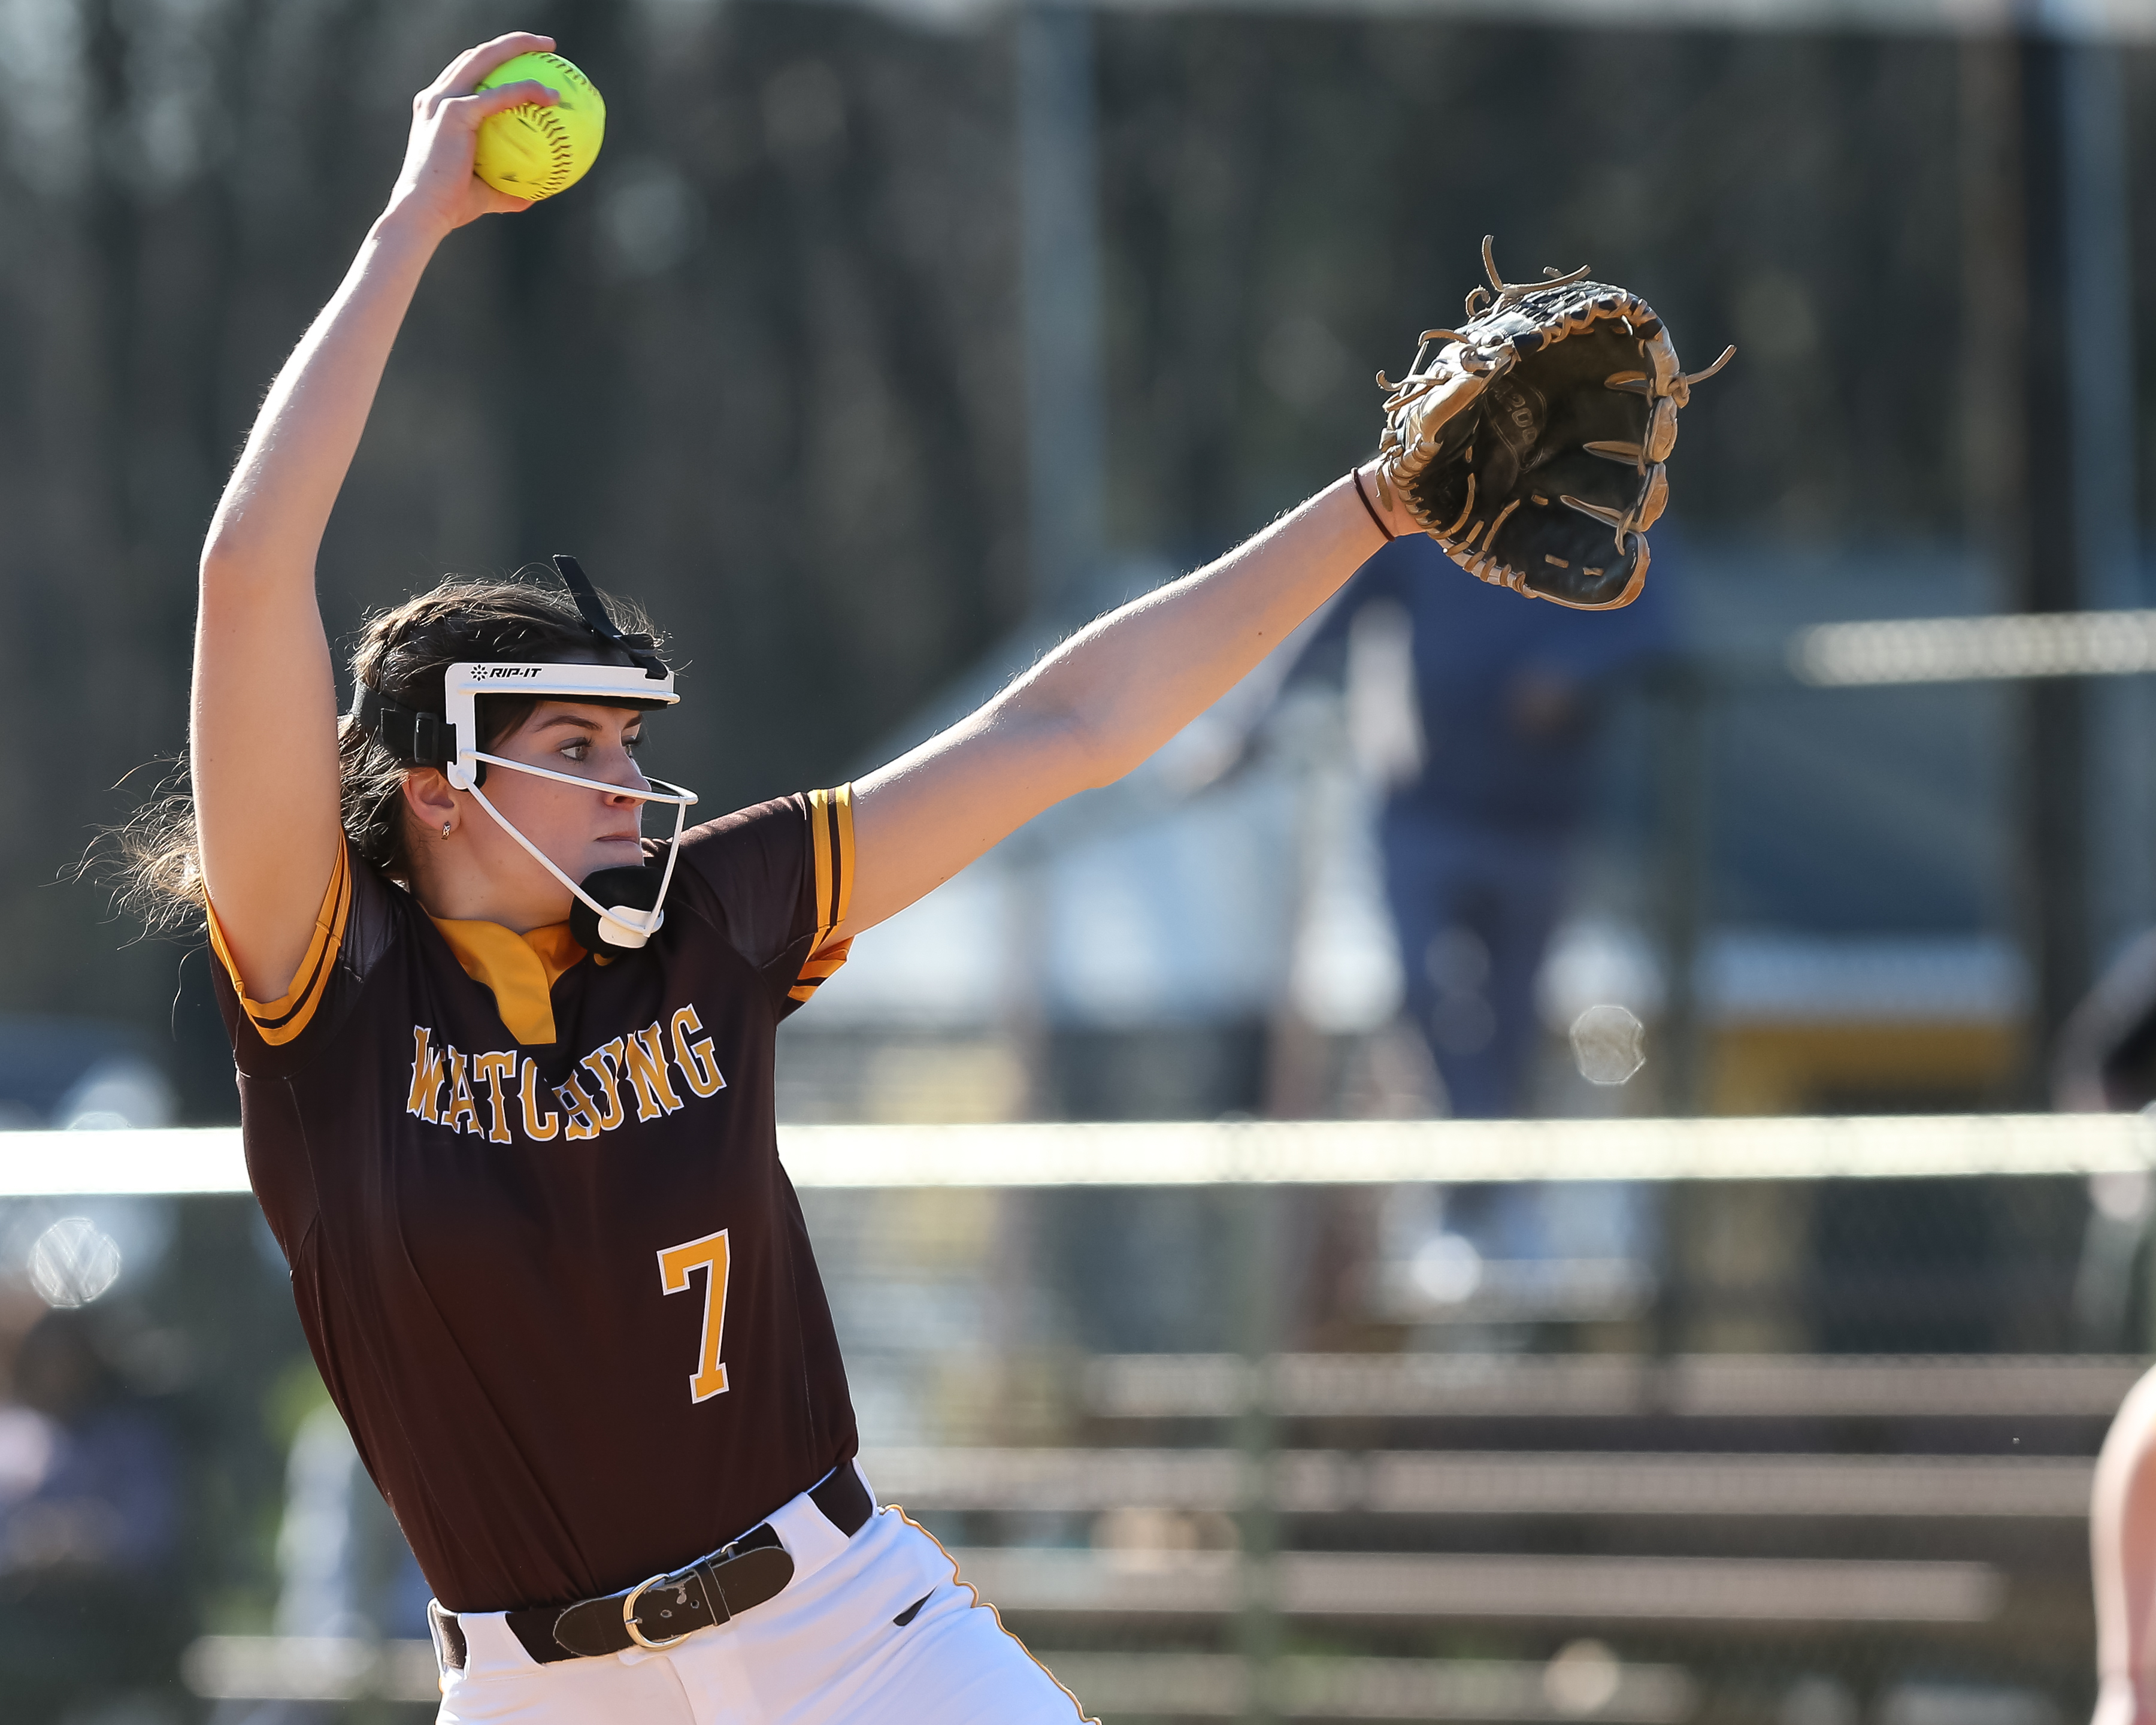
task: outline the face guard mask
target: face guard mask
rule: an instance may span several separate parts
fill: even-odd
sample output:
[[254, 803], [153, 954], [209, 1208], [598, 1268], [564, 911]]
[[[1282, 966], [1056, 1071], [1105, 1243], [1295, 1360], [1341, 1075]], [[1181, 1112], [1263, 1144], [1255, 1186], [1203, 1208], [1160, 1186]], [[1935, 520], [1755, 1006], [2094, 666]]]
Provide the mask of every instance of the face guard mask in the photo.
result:
[[[672, 673], [651, 651], [649, 636], [624, 636], [615, 628], [575, 558], [558, 555], [552, 560], [588, 629], [602, 645], [625, 651], [634, 662], [627, 665], [536, 661], [453, 662], [444, 669], [445, 712], [440, 716], [400, 708], [362, 684], [352, 715], [356, 724], [400, 759], [440, 768], [453, 788], [470, 793], [506, 834], [572, 895], [572, 932], [588, 950], [641, 948], [660, 927], [687, 810], [698, 798], [681, 786], [652, 778], [644, 791], [520, 762], [480, 750], [475, 701], [481, 696], [508, 696], [638, 708], [659, 708], [678, 704]], [[675, 826], [663, 870], [634, 865], [598, 870], [580, 883], [572, 880], [503, 815], [481, 788], [490, 766], [677, 809]]]

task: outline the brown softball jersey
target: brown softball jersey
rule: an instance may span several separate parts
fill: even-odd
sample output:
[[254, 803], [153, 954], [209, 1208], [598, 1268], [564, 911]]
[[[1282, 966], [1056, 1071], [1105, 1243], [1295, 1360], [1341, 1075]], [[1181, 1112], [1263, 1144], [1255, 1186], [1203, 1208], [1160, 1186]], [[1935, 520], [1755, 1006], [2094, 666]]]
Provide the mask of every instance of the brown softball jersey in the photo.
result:
[[440, 1603], [459, 1612], [532, 1607], [603, 1594], [687, 1563], [750, 1528], [855, 1451], [856, 1430], [837, 1342], [797, 1197], [776, 1153], [775, 1030], [846, 956], [830, 932], [844, 917], [854, 867], [850, 789], [793, 796], [732, 814], [685, 833], [663, 927], [644, 950], [608, 958], [585, 954], [564, 925], [521, 935], [494, 923], [439, 921], [346, 851], [339, 856], [310, 952], [284, 1000], [245, 999], [213, 916], [218, 996], [234, 1049], [251, 1183], [287, 1260], [300, 1318], [321, 1373]]

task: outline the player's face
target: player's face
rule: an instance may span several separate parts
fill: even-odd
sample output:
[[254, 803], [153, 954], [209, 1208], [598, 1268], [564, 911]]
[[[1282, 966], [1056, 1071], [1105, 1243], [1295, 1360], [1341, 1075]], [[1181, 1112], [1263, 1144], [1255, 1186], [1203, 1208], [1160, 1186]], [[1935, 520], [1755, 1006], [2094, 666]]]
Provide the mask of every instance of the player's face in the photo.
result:
[[[488, 774], [484, 789], [504, 817], [575, 880], [600, 869], [640, 865], [641, 801], [631, 796], [574, 787], [536, 776], [496, 768]], [[639, 711], [567, 701], [542, 702], [518, 729], [495, 744], [489, 753], [634, 791], [650, 788], [635, 760], [644, 713]], [[568, 895], [475, 804], [465, 828], [478, 861], [498, 879], [562, 901], [560, 916], [567, 916]]]

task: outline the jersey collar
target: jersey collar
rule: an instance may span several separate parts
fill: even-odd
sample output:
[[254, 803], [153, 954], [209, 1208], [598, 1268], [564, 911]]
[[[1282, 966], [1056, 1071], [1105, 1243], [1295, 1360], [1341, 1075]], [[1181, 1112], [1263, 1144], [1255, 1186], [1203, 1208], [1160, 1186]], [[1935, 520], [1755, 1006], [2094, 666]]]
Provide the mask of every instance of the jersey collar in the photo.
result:
[[572, 936], [567, 922], [541, 927], [521, 935], [493, 921], [430, 918], [466, 973], [493, 993], [503, 1023], [521, 1045], [548, 1045], [558, 1040], [551, 999], [552, 985], [588, 954]]

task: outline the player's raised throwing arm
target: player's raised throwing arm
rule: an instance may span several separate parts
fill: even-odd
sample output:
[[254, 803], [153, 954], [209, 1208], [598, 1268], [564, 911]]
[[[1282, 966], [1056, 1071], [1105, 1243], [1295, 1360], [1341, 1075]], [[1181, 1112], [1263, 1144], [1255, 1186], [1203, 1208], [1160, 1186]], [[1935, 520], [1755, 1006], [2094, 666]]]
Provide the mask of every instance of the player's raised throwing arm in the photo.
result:
[[341, 285], [274, 382], [216, 513], [203, 552], [192, 706], [191, 767], [204, 881], [248, 994], [267, 1002], [282, 995], [305, 953], [341, 836], [335, 680], [313, 584], [321, 536], [359, 440], [393, 341], [426, 264], [447, 234], [481, 215], [528, 207], [484, 185], [472, 172], [475, 134], [485, 116], [522, 103], [552, 104], [554, 92], [527, 81], [471, 94], [480, 78], [516, 54], [552, 48], [551, 39], [521, 33], [503, 36], [463, 54], [417, 98], [407, 157], [392, 195]]

